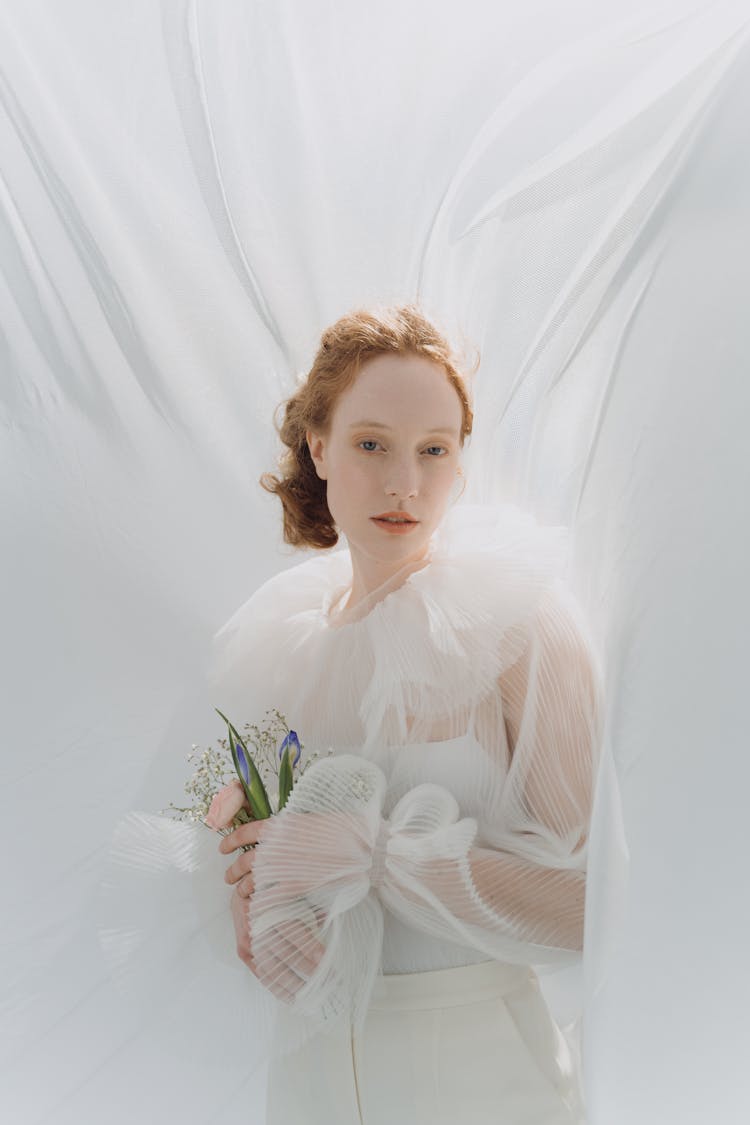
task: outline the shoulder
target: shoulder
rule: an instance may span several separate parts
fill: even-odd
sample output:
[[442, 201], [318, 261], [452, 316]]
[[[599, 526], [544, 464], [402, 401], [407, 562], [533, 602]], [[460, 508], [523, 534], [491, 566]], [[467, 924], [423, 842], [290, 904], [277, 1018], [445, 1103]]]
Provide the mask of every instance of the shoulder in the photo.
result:
[[317, 621], [335, 592], [346, 581], [351, 569], [349, 551], [338, 550], [315, 555], [270, 577], [241, 604], [211, 638], [206, 668], [209, 683], [215, 688], [225, 684], [241, 673], [246, 685], [251, 676], [260, 675], [264, 664], [272, 662], [292, 641], [303, 621]]
[[429, 566], [414, 572], [403, 586], [383, 601], [362, 623], [362, 635], [370, 642], [374, 663], [373, 686], [363, 701], [380, 713], [391, 704], [398, 713], [409, 685], [414, 685], [412, 707], [422, 698], [425, 713], [456, 709], [497, 690], [499, 675], [519, 659], [535, 629], [543, 594], [565, 569], [568, 547], [567, 528], [541, 526], [530, 515], [510, 506], [467, 505], [453, 509], [435, 536]]
[[339, 550], [315, 555], [277, 573], [266, 579], [217, 631], [216, 638], [234, 630], [245, 620], [262, 618], [268, 616], [275, 618], [319, 606], [323, 603], [328, 592], [337, 586], [351, 569], [348, 552]]
[[604, 680], [601, 655], [595, 642], [586, 612], [568, 584], [558, 577], [543, 589], [529, 621], [523, 646], [517, 659], [504, 669], [499, 678], [499, 686], [510, 717], [519, 717], [531, 682], [559, 707], [575, 707], [588, 700], [592, 708], [598, 712], [602, 703]]
[[[434, 574], [449, 583], [454, 576], [454, 597], [471, 601], [479, 597], [485, 599], [489, 612], [495, 599], [504, 604], [507, 595], [519, 597], [524, 589], [532, 587], [539, 591], [566, 570], [569, 547], [569, 529], [563, 525], [541, 525], [530, 513], [510, 504], [488, 505], [472, 504], [454, 508], [436, 533], [433, 552]], [[480, 581], [478, 587], [471, 584], [471, 576]]]
[[595, 646], [590, 621], [581, 603], [567, 583], [558, 578], [546, 588], [540, 600], [535, 620], [536, 631], [546, 648], [554, 650], [562, 659], [595, 656]]
[[510, 504], [456, 506], [437, 541], [432, 575], [424, 580], [443, 619], [449, 618], [455, 632], [462, 636], [464, 650], [474, 653], [475, 670], [482, 663], [494, 672], [494, 681], [507, 695], [520, 695], [532, 661], [541, 661], [545, 669], [578, 669], [598, 692], [602, 678], [601, 664], [585, 611], [569, 584], [570, 530], [564, 525], [543, 525], [531, 513]]
[[454, 510], [436, 538], [431, 567], [414, 577], [415, 585], [422, 586], [434, 607], [440, 606], [439, 615], [461, 632], [471, 631], [486, 650], [496, 651], [499, 643], [504, 650], [503, 667], [511, 661], [513, 652], [518, 656], [543, 615], [546, 601], [553, 605], [558, 598], [568, 561], [569, 537], [567, 527], [541, 525], [528, 513], [512, 505], [469, 505]]

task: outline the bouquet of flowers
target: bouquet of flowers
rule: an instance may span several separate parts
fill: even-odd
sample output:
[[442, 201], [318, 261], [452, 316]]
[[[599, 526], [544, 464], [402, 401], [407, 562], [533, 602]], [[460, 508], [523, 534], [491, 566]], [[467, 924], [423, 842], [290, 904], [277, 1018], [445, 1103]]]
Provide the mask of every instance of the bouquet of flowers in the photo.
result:
[[[194, 744], [187, 758], [196, 768], [183, 786], [188, 799], [184, 807], [172, 803], [158, 815], [134, 809], [120, 819], [114, 828], [106, 872], [99, 889], [98, 930], [103, 956], [120, 995], [139, 1012], [151, 1012], [181, 994], [186, 964], [191, 978], [209, 970], [214, 958], [235, 968], [238, 964], [226, 910], [226, 885], [218, 876], [222, 859], [199, 828], [200, 823], [224, 836], [248, 821], [266, 820], [286, 807], [294, 785], [320, 754], [303, 754], [304, 746], [279, 710], [266, 711], [260, 724], [244, 724], [243, 733], [216, 707], [228, 736], [203, 749]], [[257, 994], [255, 1016], [272, 1011]], [[243, 852], [256, 846], [248, 843]]]
[[[270, 709], [261, 725], [244, 723], [245, 737], [219, 709], [214, 708], [227, 725], [227, 739], [218, 739], [220, 751], [209, 746], [203, 751], [194, 743], [187, 760], [193, 762], [199, 755], [199, 763], [194, 773], [186, 782], [184, 788], [193, 803], [185, 808], [172, 803], [163, 811], [178, 820], [202, 823], [225, 836], [241, 824], [254, 820], [265, 819], [281, 811], [286, 804], [294, 784], [319, 754], [312, 754], [301, 768], [297, 770], [304, 746], [279, 710]], [[224, 808], [237, 805], [238, 783], [250, 809], [241, 806], [228, 827], [218, 828]], [[277, 795], [270, 797], [267, 785], [275, 776]], [[233, 771], [237, 778], [230, 780]]]

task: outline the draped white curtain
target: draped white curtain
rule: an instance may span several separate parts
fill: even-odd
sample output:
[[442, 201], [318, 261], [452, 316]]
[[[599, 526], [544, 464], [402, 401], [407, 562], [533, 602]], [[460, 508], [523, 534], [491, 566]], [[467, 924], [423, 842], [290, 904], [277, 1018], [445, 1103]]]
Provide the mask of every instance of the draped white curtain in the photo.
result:
[[[583, 993], [586, 1094], [592, 1125], [746, 1122], [750, 1117], [747, 860], [750, 844], [745, 716], [749, 552], [750, 166], [750, 10], [746, 2], [615, 3], [611, 0], [334, 3], [330, 0], [127, 0], [6, 0], [0, 6], [0, 447], [3, 775], [2, 1117], [19, 1125], [253, 1118], [253, 1091], [243, 1082], [241, 1038], [211, 1006], [211, 979], [187, 979], [182, 1004], [143, 1024], [112, 987], [97, 939], [97, 896], [113, 825], [129, 807], [159, 809], [180, 795], [188, 750], [221, 734], [204, 683], [210, 636], [266, 576], [305, 557], [281, 545], [277, 503], [256, 485], [276, 455], [271, 413], [309, 363], [323, 328], [355, 305], [417, 299], [456, 339], [481, 349], [466, 499], [518, 501], [545, 522], [571, 524], [575, 546], [574, 586], [601, 644], [607, 671], [606, 746], [591, 835], [585, 952], [580, 979], [566, 982]], [[564, 1020], [566, 989], [550, 979], [549, 1000]]]

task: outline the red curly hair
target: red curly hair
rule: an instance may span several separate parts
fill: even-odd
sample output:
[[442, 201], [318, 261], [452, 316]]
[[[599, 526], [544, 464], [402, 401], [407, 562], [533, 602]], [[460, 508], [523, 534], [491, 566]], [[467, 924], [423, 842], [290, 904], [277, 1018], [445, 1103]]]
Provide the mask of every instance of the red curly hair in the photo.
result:
[[[306, 440], [307, 429], [327, 436], [336, 400], [353, 382], [362, 365], [371, 358], [386, 353], [418, 354], [442, 366], [460, 398], [463, 416], [460, 437], [461, 447], [472, 429], [473, 417], [465, 377], [460, 370], [459, 361], [446, 338], [415, 304], [383, 308], [356, 309], [345, 315], [324, 331], [312, 367], [298, 390], [279, 407], [284, 407], [284, 423], [276, 427], [285, 449], [279, 460], [280, 477], [266, 472], [260, 478], [261, 487], [279, 497], [283, 507], [283, 534], [285, 542], [297, 547], [331, 548], [338, 542], [338, 533], [327, 505], [326, 482], [318, 477]], [[475, 372], [479, 359], [477, 355], [471, 374]]]

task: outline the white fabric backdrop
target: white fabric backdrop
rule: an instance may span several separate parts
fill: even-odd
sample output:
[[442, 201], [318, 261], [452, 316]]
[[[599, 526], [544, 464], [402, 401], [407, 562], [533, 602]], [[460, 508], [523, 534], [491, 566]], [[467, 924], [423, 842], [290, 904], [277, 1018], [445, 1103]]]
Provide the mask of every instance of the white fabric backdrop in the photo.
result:
[[[96, 937], [97, 895], [113, 823], [130, 807], [158, 809], [180, 794], [189, 745], [218, 737], [202, 673], [210, 636], [266, 576], [304, 557], [281, 546], [277, 503], [256, 485], [276, 454], [270, 414], [309, 363], [322, 328], [356, 304], [420, 298], [429, 313], [482, 352], [466, 499], [510, 499], [575, 530], [575, 586], [603, 646], [608, 675], [607, 746], [592, 833], [586, 947], [581, 979], [587, 1097], [592, 1125], [747, 1121], [750, 1116], [748, 927], [744, 643], [750, 620], [748, 389], [750, 11], [746, 3], [614, 3], [608, 0], [443, 3], [162, 0], [97, 5], [89, 0], [6, 0], [0, 8], [0, 357], [3, 675], [3, 1119], [25, 1125], [170, 1120], [204, 1123], [235, 1113], [252, 1122], [254, 1092], [243, 1083], [241, 1041], [210, 1008], [211, 980], [188, 980], [182, 1006], [140, 1021], [111, 987]], [[548, 980], [549, 998], [564, 1017], [565, 989]]]

